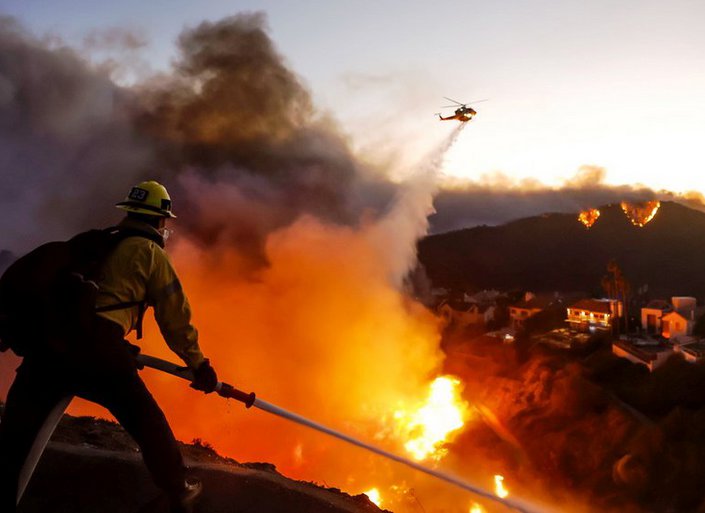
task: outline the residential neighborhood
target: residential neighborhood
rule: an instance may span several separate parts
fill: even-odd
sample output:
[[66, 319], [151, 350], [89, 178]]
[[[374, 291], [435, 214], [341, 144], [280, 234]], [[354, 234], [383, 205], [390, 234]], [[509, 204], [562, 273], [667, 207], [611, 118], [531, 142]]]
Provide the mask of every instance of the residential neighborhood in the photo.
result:
[[[505, 292], [484, 290], [477, 292], [450, 293], [446, 291], [439, 297], [435, 312], [442, 318], [447, 330], [470, 332], [500, 339], [504, 342], [530, 337], [537, 343], [564, 349], [584, 347], [595, 337], [608, 340], [614, 355], [645, 367], [651, 372], [664, 364], [671, 356], [679, 354], [688, 362], [696, 363], [705, 359], [705, 337], [694, 334], [696, 323], [705, 313], [705, 306], [698, 306], [696, 297], [676, 296], [648, 300], [640, 306], [634, 301], [630, 301], [630, 318], [626, 321], [624, 302], [618, 299], [599, 297], [578, 297], [574, 294], [522, 292]], [[553, 326], [542, 326], [538, 319], [545, 316], [544, 322]], [[553, 315], [548, 318], [549, 310]]]

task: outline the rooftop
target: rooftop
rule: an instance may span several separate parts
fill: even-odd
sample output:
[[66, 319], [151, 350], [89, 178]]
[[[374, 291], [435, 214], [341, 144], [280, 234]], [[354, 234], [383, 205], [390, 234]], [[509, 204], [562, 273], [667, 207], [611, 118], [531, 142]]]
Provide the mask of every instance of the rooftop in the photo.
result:
[[665, 344], [651, 345], [640, 345], [638, 346], [627, 340], [618, 339], [612, 343], [625, 351], [626, 351], [645, 362], [649, 362], [655, 360], [660, 353], [672, 352], [671, 348]]
[[705, 341], [700, 341], [684, 346], [682, 346], [680, 350], [685, 353], [687, 353], [697, 358], [701, 358], [705, 357]]
[[578, 301], [567, 308], [572, 309], [590, 311], [590, 312], [607, 313], [607, 314], [612, 313], [611, 304], [611, 300], [583, 299]]
[[650, 309], [663, 310], [663, 311], [667, 310], [671, 310], [673, 308], [671, 304], [667, 301], [662, 299], [656, 299], [650, 301], [644, 308]]
[[556, 300], [552, 297], [544, 296], [535, 296], [528, 300], [524, 299], [510, 306], [514, 308], [527, 309], [538, 309], [542, 310], [548, 308]]

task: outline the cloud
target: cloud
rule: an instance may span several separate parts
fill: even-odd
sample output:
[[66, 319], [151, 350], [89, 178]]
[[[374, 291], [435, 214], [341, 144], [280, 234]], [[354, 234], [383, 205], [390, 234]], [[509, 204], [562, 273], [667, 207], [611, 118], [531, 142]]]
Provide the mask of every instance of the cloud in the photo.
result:
[[577, 213], [582, 210], [620, 202], [624, 200], [639, 202], [657, 198], [677, 200], [686, 199], [665, 191], [655, 191], [644, 186], [633, 186], [629, 185], [613, 186], [604, 183], [605, 172], [603, 168], [585, 165], [579, 168], [575, 175], [565, 180], [561, 187], [549, 187], [535, 180], [517, 181], [501, 173], [487, 175], [477, 181], [459, 183], [442, 188], [433, 201], [437, 213], [430, 218], [431, 232], [438, 233], [481, 225], [497, 225], [516, 219], [551, 212]]

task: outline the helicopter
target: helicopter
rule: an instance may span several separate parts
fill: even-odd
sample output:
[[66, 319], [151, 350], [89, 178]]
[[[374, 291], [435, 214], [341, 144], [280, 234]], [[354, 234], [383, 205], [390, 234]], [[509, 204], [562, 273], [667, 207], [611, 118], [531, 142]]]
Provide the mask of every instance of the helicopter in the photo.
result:
[[475, 110], [467, 106], [471, 104], [487, 101], [486, 99], [467, 103], [462, 103], [447, 97], [442, 97], [445, 99], [454, 103], [454, 105], [443, 106], [442, 108], [456, 108], [454, 115], [446, 117], [443, 117], [440, 113], [436, 113], [442, 121], [450, 120], [457, 120], [461, 122], [466, 122], [471, 120], [477, 113]]

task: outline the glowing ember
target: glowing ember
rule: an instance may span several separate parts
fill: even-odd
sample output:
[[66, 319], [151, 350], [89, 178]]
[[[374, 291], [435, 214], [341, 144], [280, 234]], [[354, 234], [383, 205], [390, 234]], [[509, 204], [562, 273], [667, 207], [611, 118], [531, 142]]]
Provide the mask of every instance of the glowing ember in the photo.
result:
[[485, 513], [484, 509], [481, 505], [473, 502], [470, 508], [469, 513]]
[[428, 398], [424, 404], [416, 410], [411, 412], [397, 411], [394, 416], [397, 424], [402, 427], [406, 437], [405, 449], [417, 460], [432, 459], [436, 461], [440, 460], [448, 451], [442, 447], [448, 441], [448, 436], [462, 427], [467, 419], [469, 410], [467, 405], [460, 396], [460, 383], [458, 379], [447, 376], [442, 376], [435, 379], [431, 384]]
[[656, 200], [639, 203], [621, 202], [621, 208], [632, 224], [639, 227], [643, 227], [654, 218], [660, 206], [660, 201]]
[[495, 495], [501, 498], [506, 498], [509, 494], [508, 490], [504, 486], [504, 477], [500, 475], [494, 475], [495, 487]]
[[578, 219], [585, 227], [589, 229], [596, 222], [600, 215], [600, 211], [597, 209], [589, 209], [584, 211], [580, 212]]
[[363, 492], [369, 499], [372, 502], [379, 507], [381, 507], [382, 503], [381, 495], [378, 489], [377, 488], [373, 488], [364, 492]]

